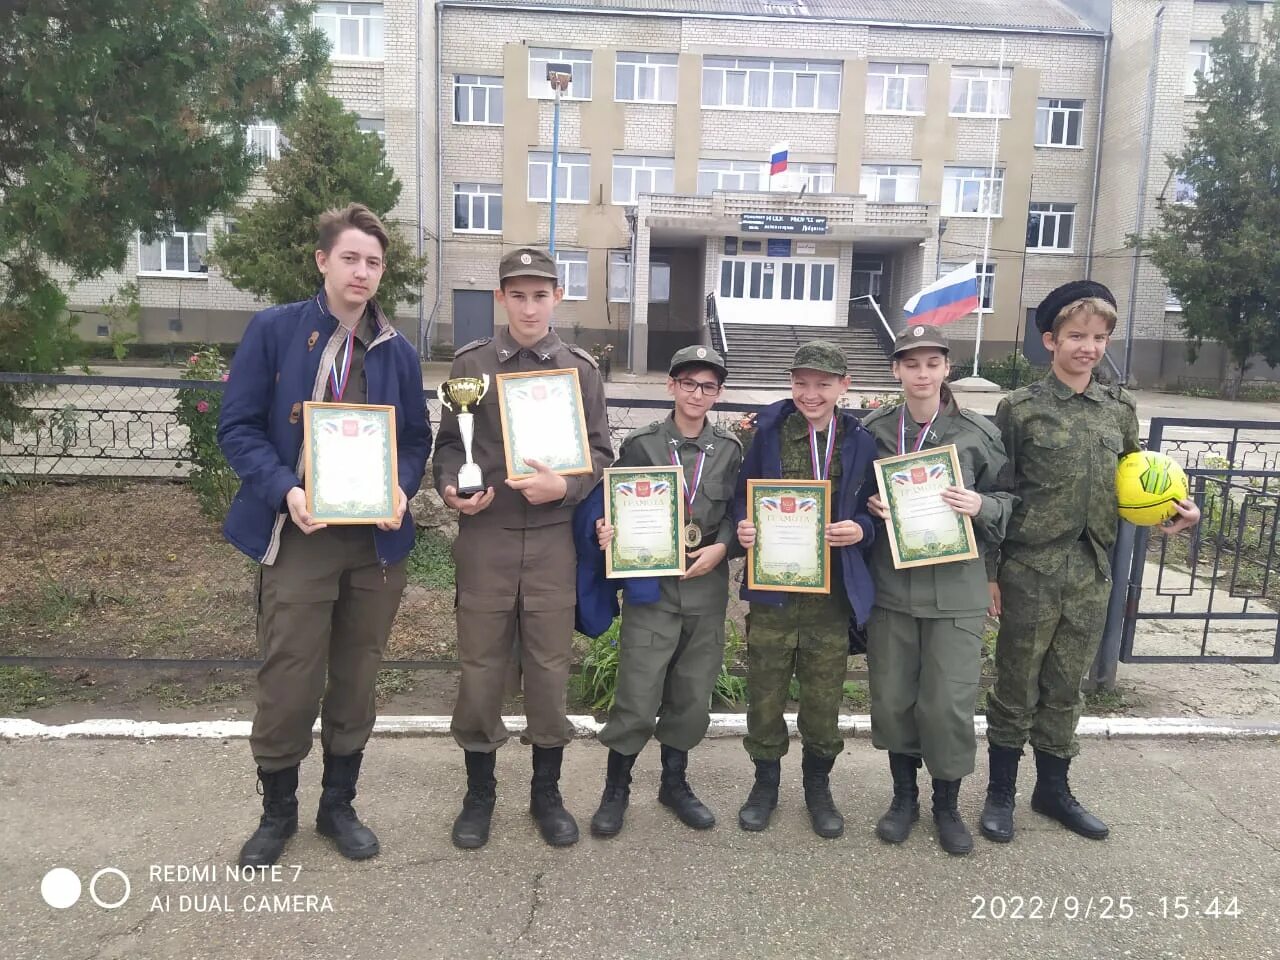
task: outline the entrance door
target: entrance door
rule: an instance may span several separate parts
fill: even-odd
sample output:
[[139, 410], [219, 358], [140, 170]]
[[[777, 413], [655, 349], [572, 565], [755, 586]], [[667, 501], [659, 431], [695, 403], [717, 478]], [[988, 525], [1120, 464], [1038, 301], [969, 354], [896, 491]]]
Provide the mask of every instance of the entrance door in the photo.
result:
[[491, 290], [469, 290], [455, 289], [453, 295], [454, 343], [457, 348], [479, 338], [492, 337], [494, 330], [494, 296]]
[[717, 304], [722, 320], [731, 323], [768, 323], [794, 325], [834, 326], [837, 322], [835, 295], [836, 263], [830, 260], [805, 260], [794, 258], [723, 257], [720, 264], [720, 282], [717, 294]]

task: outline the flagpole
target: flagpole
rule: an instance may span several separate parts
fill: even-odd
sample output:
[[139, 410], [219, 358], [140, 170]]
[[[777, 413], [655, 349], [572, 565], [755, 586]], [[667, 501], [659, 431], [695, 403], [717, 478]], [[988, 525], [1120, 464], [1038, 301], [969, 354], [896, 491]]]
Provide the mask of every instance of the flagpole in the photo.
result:
[[[984, 285], [991, 283], [992, 279], [986, 271], [988, 260], [992, 227], [995, 175], [998, 157], [1001, 114], [997, 111], [993, 118], [994, 129], [989, 179], [990, 192], [987, 201], [987, 209], [982, 258], [978, 266], [978, 286], [979, 298], [972, 375], [976, 378], [979, 374], [979, 356], [983, 332], [983, 317], [982, 306]], [[1006, 40], [1001, 38], [998, 71], [998, 82], [1002, 83]], [[1003, 188], [1001, 184], [1001, 205], [1003, 198]]]

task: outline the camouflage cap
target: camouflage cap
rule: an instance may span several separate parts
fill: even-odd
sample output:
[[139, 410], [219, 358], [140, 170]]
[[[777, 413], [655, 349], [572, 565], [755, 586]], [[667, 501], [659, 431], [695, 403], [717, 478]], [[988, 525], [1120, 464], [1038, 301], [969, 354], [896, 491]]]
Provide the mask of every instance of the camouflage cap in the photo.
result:
[[534, 247], [525, 247], [514, 250], [503, 257], [499, 269], [499, 282], [515, 277], [527, 276], [550, 279], [559, 284], [559, 278], [554, 259], [545, 251]]
[[941, 329], [935, 326], [922, 324], [909, 324], [896, 338], [893, 348], [893, 354], [895, 358], [906, 352], [917, 348], [930, 347], [939, 349], [945, 353], [949, 353], [949, 342]]
[[727, 376], [727, 369], [722, 357], [715, 351], [709, 347], [693, 345], [681, 349], [672, 356], [669, 368], [669, 375], [673, 377], [680, 368], [692, 365], [703, 365], [715, 370], [722, 382]]
[[837, 345], [828, 341], [815, 340], [802, 344], [796, 351], [790, 370], [810, 369], [833, 374], [842, 377], [846, 376], [848, 371], [847, 359], [842, 349]]

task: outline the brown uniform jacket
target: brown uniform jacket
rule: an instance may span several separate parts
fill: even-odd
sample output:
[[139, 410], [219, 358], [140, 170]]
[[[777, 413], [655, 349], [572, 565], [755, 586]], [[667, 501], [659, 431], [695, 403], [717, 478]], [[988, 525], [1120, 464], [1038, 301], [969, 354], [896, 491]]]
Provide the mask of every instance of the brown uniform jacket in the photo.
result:
[[[594, 359], [583, 348], [563, 343], [553, 329], [533, 347], [523, 348], [513, 339], [506, 328], [502, 328], [494, 336], [467, 344], [456, 351], [449, 377], [490, 377], [490, 387], [479, 403], [471, 408], [475, 415], [472, 457], [480, 467], [485, 485], [494, 489], [496, 498], [488, 508], [473, 516], [459, 515], [460, 529], [523, 529], [570, 522], [574, 507], [589, 494], [613, 459], [603, 385]], [[520, 493], [506, 486], [506, 467], [495, 375], [499, 374], [570, 368], [578, 369], [593, 467], [593, 473], [565, 477], [568, 489], [562, 502], [532, 506]], [[433, 461], [433, 476], [436, 489], [443, 495], [445, 487], [457, 485], [457, 472], [466, 459], [455, 414], [443, 408]]]

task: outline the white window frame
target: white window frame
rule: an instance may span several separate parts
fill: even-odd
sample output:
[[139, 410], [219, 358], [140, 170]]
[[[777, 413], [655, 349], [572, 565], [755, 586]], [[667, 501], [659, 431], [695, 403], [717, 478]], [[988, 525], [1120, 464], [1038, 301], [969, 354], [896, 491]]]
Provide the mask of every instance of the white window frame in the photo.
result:
[[381, 117], [375, 117], [357, 116], [357, 128], [362, 132], [375, 134], [385, 147], [386, 140], [385, 123], [385, 119]]
[[547, 65], [551, 63], [566, 63], [571, 65], [571, 79], [567, 90], [561, 94], [561, 100], [590, 100], [592, 85], [592, 51], [579, 49], [530, 47], [528, 52], [529, 62], [528, 86], [530, 99], [541, 100], [554, 100], [555, 94], [547, 78]]
[[246, 151], [251, 155], [256, 157], [262, 162], [279, 159], [280, 153], [281, 135], [279, 127], [275, 122], [267, 120], [261, 120], [245, 126], [245, 133]]
[[[502, 211], [503, 189], [502, 184], [488, 184], [476, 182], [454, 182], [454, 205], [453, 232], [469, 234], [502, 234]], [[458, 208], [459, 198], [467, 198], [467, 227], [458, 227]], [[483, 226], [476, 226], [478, 212], [483, 213]], [[497, 224], [493, 225], [495, 207], [493, 202], [496, 201], [496, 214]]]
[[[208, 279], [208, 263], [201, 263], [202, 270], [190, 270], [191, 257], [195, 251], [191, 242], [197, 238], [202, 240], [204, 253], [208, 253], [209, 232], [207, 224], [203, 224], [200, 230], [180, 230], [176, 228], [166, 234], [159, 236], [150, 244], [144, 242], [141, 232], [137, 233], [138, 259], [138, 277], [180, 277]], [[183, 269], [177, 270], [168, 268], [169, 247], [174, 244], [181, 244]], [[143, 250], [158, 247], [160, 256], [160, 269], [147, 268], [143, 266]]]
[[589, 268], [588, 252], [584, 250], [573, 250], [557, 249], [555, 256], [560, 285], [564, 288], [564, 300], [587, 300], [589, 295]]
[[[500, 76], [457, 74], [454, 78], [454, 123], [460, 125], [499, 126], [503, 125], [504, 108], [504, 78]], [[483, 103], [483, 119], [476, 119], [478, 100]], [[465, 94], [466, 111], [460, 110], [459, 93]], [[459, 119], [462, 112], [466, 112], [466, 119]], [[496, 111], [497, 118], [493, 119]]]
[[[1072, 203], [1046, 202], [1033, 202], [1029, 204], [1028, 223], [1028, 238], [1027, 251], [1054, 254], [1068, 254], [1072, 252], [1075, 234], [1076, 205]], [[1034, 229], [1036, 242], [1034, 245], [1030, 242], [1033, 229], [1032, 223], [1038, 216], [1039, 220]], [[1067, 245], [1060, 245], [1065, 230]]]
[[[870, 202], [885, 203], [918, 203], [921, 172], [921, 165], [909, 164], [864, 164], [861, 169], [860, 182], [860, 191]], [[886, 182], [894, 183], [892, 200], [884, 200], [881, 195]], [[913, 184], [913, 188], [908, 190], [902, 189], [909, 184]]]
[[607, 292], [609, 302], [618, 303], [630, 303], [631, 293], [633, 278], [630, 253], [628, 250], [610, 250], [608, 256], [607, 279]]
[[[675, 104], [678, 92], [678, 54], [620, 51], [616, 54], [614, 98], [616, 102]], [[629, 76], [632, 97], [621, 96], [623, 78]], [[652, 91], [652, 96], [643, 96], [642, 92], [647, 83]]]
[[[612, 180], [612, 203], [616, 205], [635, 205], [640, 194], [669, 194], [674, 192], [674, 160], [669, 157], [615, 155], [613, 159]], [[626, 176], [626, 190], [619, 192], [619, 176]]]
[[835, 163], [827, 163], [800, 162], [801, 163], [789, 163], [787, 172], [795, 175], [798, 181], [807, 185], [806, 194], [829, 194], [834, 193]]
[[[994, 288], [995, 264], [990, 262], [986, 263], [978, 262], [976, 266], [979, 286], [979, 307], [973, 312], [987, 314], [994, 312]], [[963, 266], [963, 262], [951, 262], [943, 261], [940, 266], [940, 277]]]
[[[708, 56], [703, 59], [701, 104], [704, 108], [753, 111], [764, 110], [800, 112], [838, 113], [840, 108], [842, 64], [837, 61], [813, 61], [759, 58], [741, 58]], [[812, 83], [812, 105], [796, 106], [797, 101]], [[824, 92], [833, 102], [823, 107]]]
[[[767, 182], [768, 168], [763, 162], [751, 161], [711, 159], [705, 158], [699, 160], [698, 168], [697, 195], [709, 195], [714, 192], [760, 192]], [[715, 176], [716, 185], [710, 190], [704, 190], [704, 178]], [[755, 186], [749, 186], [746, 179], [754, 175]]]
[[[312, 20], [314, 27], [327, 35], [331, 40], [330, 59], [337, 60], [380, 61], [384, 59], [384, 4], [379, 0], [375, 2], [329, 2], [316, 2]], [[343, 24], [354, 23], [357, 31], [357, 53], [341, 52]], [[321, 21], [333, 21], [331, 30]]]
[[[582, 204], [588, 203], [590, 188], [590, 154], [559, 152], [557, 177], [557, 203]], [[551, 151], [531, 151], [528, 155], [527, 171], [528, 177], [527, 199], [531, 202], [550, 202]], [[534, 195], [534, 167], [545, 171], [546, 195]]]
[[[941, 203], [942, 216], [969, 217], [1002, 217], [1004, 169], [997, 168], [993, 179], [989, 167], [944, 167], [944, 174]], [[969, 184], [976, 184], [977, 196], [977, 210], [963, 210]]]
[[1183, 172], [1179, 171], [1174, 173], [1173, 182], [1174, 193], [1172, 203], [1193, 206], [1197, 198], [1197, 193], [1194, 184], [1187, 180]]
[[[1037, 102], [1035, 137], [1035, 146], [1074, 149], [1082, 149], [1084, 99], [1040, 98]], [[1055, 126], [1060, 126], [1060, 138], [1054, 139]], [[1075, 128], [1075, 141], [1071, 139], [1073, 120]]]
[[[924, 115], [925, 103], [928, 74], [928, 65], [921, 64], [886, 62], [869, 62], [868, 69], [865, 112], [871, 114]], [[918, 109], [910, 106], [913, 99], [919, 104]], [[890, 106], [891, 102], [898, 102], [902, 106]]]
[[1012, 69], [987, 66], [952, 66], [948, 103], [949, 115], [955, 117], [1010, 117]]
[[1195, 98], [1197, 94], [1197, 74], [1202, 73], [1208, 81], [1213, 79], [1213, 64], [1211, 46], [1210, 41], [1190, 41], [1187, 57], [1185, 92], [1186, 98]]
[[884, 276], [884, 260], [880, 257], [861, 257], [854, 255], [852, 262], [850, 292], [851, 298], [861, 296], [857, 292], [859, 276], [864, 275], [868, 277], [866, 294], [871, 296], [874, 301], [879, 305]]
[[1166, 288], [1165, 312], [1183, 312], [1183, 304], [1179, 298], [1170, 290]]

